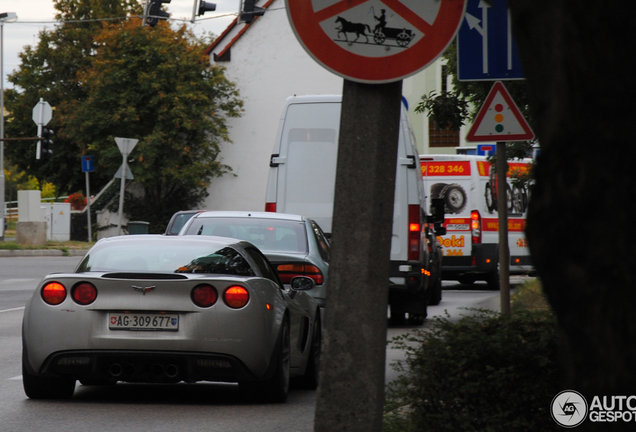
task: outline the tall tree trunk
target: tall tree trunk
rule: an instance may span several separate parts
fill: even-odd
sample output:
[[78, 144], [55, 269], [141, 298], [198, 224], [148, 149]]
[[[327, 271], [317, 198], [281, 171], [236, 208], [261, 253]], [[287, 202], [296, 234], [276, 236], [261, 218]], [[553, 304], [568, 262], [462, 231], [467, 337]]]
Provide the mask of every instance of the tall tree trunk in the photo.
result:
[[[533, 123], [541, 148], [527, 222], [527, 234], [533, 259], [549, 301], [555, 312], [563, 332], [564, 360], [564, 387], [580, 391], [590, 400], [593, 395], [636, 395], [636, 241], [632, 208], [636, 200], [636, 162], [635, 115], [636, 85], [633, 64], [636, 52], [635, 19], [630, 7], [634, 1], [507, 0], [512, 14], [514, 29], [528, 83], [533, 113]], [[608, 424], [595, 424], [606, 431]]]

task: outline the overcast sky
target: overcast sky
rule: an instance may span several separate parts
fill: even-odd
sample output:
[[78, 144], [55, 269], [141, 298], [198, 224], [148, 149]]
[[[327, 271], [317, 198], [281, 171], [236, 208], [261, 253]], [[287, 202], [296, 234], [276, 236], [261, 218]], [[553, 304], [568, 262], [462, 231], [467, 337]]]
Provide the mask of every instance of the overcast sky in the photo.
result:
[[[17, 22], [4, 24], [3, 38], [4, 82], [5, 88], [13, 86], [6, 81], [6, 76], [20, 65], [19, 55], [25, 45], [36, 46], [39, 40], [38, 34], [41, 29], [53, 29], [55, 24], [54, 17], [55, 13], [53, 0], [0, 0], [0, 12], [15, 12], [18, 17]], [[170, 4], [164, 4], [164, 9], [171, 13], [172, 23], [176, 26], [186, 19], [188, 25], [195, 33], [200, 34], [206, 31], [219, 35], [231, 22], [238, 11], [240, 0], [209, 0], [208, 3], [216, 3], [217, 7], [215, 12], [206, 12], [203, 16], [199, 17], [194, 25], [190, 23], [194, 4], [200, 0], [172, 0]]]

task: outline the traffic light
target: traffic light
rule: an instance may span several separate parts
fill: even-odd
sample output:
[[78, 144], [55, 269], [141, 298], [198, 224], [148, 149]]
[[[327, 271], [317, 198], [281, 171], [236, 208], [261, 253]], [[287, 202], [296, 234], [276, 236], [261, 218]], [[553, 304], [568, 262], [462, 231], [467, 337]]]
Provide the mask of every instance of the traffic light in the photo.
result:
[[150, 0], [149, 6], [146, 15], [146, 22], [149, 26], [153, 27], [157, 25], [160, 19], [163, 20], [167, 20], [170, 16], [170, 14], [160, 9], [163, 3], [170, 3], [172, 0]]
[[216, 4], [200, 0], [199, 3], [198, 11], [197, 16], [202, 16], [205, 12], [210, 11], [215, 11], [216, 9]]
[[42, 129], [42, 133], [40, 145], [40, 153], [38, 159], [42, 158], [44, 159], [48, 158], [52, 155], [53, 151], [52, 150], [53, 140], [51, 139], [54, 134], [53, 130], [48, 128], [44, 127]]
[[247, 23], [251, 23], [255, 16], [261, 16], [265, 14], [265, 9], [260, 7], [255, 6], [256, 0], [243, 0], [243, 8], [240, 15], [241, 20]]

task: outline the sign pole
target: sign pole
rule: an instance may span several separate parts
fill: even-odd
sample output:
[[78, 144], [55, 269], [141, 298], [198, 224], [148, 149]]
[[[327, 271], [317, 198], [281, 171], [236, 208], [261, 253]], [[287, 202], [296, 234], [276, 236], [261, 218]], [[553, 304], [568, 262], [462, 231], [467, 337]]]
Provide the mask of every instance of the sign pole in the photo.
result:
[[89, 172], [87, 171], [85, 172], [86, 182], [86, 188], [87, 210], [87, 216], [88, 238], [88, 242], [92, 242], [92, 237], [91, 214], [91, 200], [90, 191]]
[[[337, 162], [332, 235], [336, 240], [333, 245], [324, 326], [325, 333], [314, 428], [316, 432], [359, 431], [376, 432], [382, 430], [382, 415], [384, 400], [388, 289], [390, 253], [401, 100], [402, 81], [378, 85], [363, 84], [344, 80]], [[342, 331], [356, 327], [356, 332]], [[359, 388], [364, 381], [364, 390]]]
[[115, 141], [121, 153], [123, 158], [123, 162], [121, 168], [121, 182], [119, 202], [119, 218], [117, 227], [118, 231], [118, 235], [121, 235], [121, 230], [123, 214], [125, 187], [126, 180], [128, 167], [127, 166], [127, 158], [134, 148], [138, 141], [137, 139], [115, 137]]
[[511, 312], [510, 297], [509, 272], [509, 260], [508, 221], [507, 170], [506, 142], [496, 142], [497, 195], [498, 227], [499, 239], [499, 267], [500, 289], [500, 310], [503, 315], [510, 316]]

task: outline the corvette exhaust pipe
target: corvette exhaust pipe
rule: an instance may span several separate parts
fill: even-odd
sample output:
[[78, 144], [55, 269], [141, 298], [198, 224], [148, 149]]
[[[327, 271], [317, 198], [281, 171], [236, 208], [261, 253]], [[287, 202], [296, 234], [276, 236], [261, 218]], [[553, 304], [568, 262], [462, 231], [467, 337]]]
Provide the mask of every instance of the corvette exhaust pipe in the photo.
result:
[[117, 363], [113, 363], [109, 368], [109, 374], [113, 377], [119, 377], [121, 376], [123, 372], [123, 368], [121, 364]]
[[164, 367], [160, 364], [153, 364], [150, 369], [153, 375], [157, 376], [155, 377], [159, 377], [163, 376], [164, 372]]
[[176, 365], [172, 364], [171, 364], [167, 366], [166, 365], [165, 372], [167, 377], [172, 378], [176, 377], [178, 375], [179, 371], [178, 367]]

